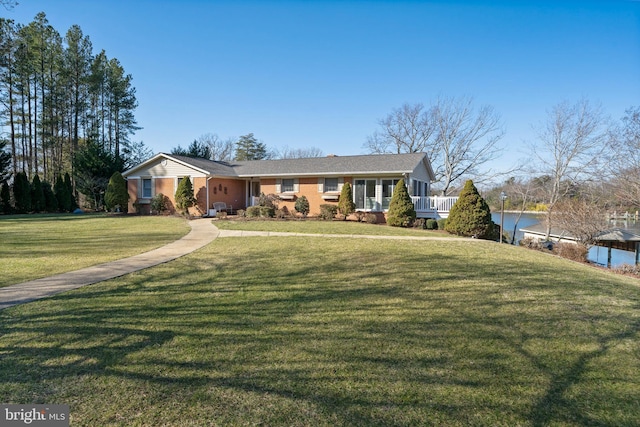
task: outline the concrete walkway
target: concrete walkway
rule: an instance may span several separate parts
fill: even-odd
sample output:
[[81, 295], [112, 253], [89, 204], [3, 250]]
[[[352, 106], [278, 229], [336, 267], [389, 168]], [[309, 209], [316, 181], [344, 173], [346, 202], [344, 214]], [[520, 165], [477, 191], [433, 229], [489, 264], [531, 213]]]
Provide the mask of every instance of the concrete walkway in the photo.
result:
[[48, 277], [0, 288], [0, 310], [20, 304], [29, 302], [81, 287], [117, 277], [174, 260], [206, 245], [220, 235], [218, 229], [212, 225], [211, 219], [197, 219], [189, 221], [192, 230], [181, 239], [154, 250], [126, 258]]
[[[191, 231], [181, 239], [154, 250], [130, 257], [73, 271], [5, 287], [0, 289], [0, 310], [16, 305], [33, 301], [67, 291], [114, 278], [171, 261], [194, 251], [208, 244], [218, 237], [281, 236], [291, 236], [345, 238], [422, 240], [462, 240], [459, 238], [439, 237], [400, 236], [351, 235], [345, 234], [320, 234], [277, 232], [247, 231], [235, 230], [218, 230], [209, 218], [190, 220]], [[475, 239], [467, 240], [480, 241]]]

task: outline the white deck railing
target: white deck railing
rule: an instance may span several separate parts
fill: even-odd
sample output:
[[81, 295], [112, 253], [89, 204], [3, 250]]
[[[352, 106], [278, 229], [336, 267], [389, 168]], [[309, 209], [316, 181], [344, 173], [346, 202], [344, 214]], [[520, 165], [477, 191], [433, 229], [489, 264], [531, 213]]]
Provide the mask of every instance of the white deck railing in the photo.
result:
[[449, 212], [451, 208], [455, 203], [458, 199], [458, 197], [439, 196], [425, 197], [413, 196], [411, 197], [417, 212], [433, 211], [436, 212]]
[[[412, 196], [411, 198], [415, 208], [416, 212], [431, 212], [448, 213], [453, 205], [458, 199], [458, 197], [440, 196], [423, 197], [417, 196]], [[260, 197], [251, 197], [250, 200], [251, 206], [257, 205]]]

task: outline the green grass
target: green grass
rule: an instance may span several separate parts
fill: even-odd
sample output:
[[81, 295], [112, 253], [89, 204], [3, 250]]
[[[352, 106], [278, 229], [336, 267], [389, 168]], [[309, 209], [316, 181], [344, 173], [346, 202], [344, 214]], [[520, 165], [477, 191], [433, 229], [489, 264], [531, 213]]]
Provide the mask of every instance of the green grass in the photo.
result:
[[456, 237], [443, 231], [435, 230], [427, 230], [412, 228], [391, 227], [384, 224], [374, 224], [362, 223], [351, 221], [332, 221], [310, 220], [303, 221], [297, 220], [218, 220], [213, 223], [218, 228], [228, 230], [283, 232], [322, 234], [369, 235], [410, 236], [437, 237]]
[[98, 214], [70, 215], [36, 215], [0, 216], [0, 287], [6, 286], [134, 255], [156, 248], [180, 238], [190, 230], [185, 220], [177, 217], [125, 216], [113, 216]]
[[205, 248], [173, 262], [44, 300], [0, 311], [0, 403], [69, 403], [73, 426], [179, 426], [212, 425], [358, 426], [367, 425], [640, 426], [640, 286], [633, 280], [533, 251], [488, 242], [369, 240], [255, 237], [218, 239]]

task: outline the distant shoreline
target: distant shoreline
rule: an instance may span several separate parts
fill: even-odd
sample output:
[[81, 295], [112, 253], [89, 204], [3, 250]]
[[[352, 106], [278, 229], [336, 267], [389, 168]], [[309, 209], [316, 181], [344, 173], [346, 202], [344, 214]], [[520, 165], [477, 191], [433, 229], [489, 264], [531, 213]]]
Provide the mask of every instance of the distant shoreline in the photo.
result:
[[[530, 215], [545, 215], [546, 213], [547, 212], [539, 211], [521, 211], [523, 212], [516, 210], [505, 210], [503, 211], [506, 214], [521, 214], [519, 213]], [[492, 213], [498, 213], [503, 212], [497, 209], [496, 211], [492, 211]]]

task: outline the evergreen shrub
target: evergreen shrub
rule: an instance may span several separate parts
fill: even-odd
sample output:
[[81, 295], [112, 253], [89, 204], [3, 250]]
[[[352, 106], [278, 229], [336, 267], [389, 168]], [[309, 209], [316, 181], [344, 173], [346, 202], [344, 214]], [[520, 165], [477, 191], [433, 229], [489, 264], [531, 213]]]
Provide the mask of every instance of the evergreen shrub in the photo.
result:
[[44, 195], [45, 201], [45, 210], [48, 212], [57, 212], [59, 208], [58, 207], [58, 203], [50, 183], [46, 181], [42, 182], [42, 187]]
[[403, 227], [407, 227], [411, 226], [416, 217], [416, 213], [413, 203], [405, 185], [404, 179], [400, 179], [394, 189], [387, 217], [387, 224], [391, 226]]
[[430, 219], [426, 219], [425, 224], [425, 228], [428, 230], [438, 230], [438, 222], [434, 219], [428, 218]]
[[299, 213], [304, 217], [308, 215], [310, 208], [309, 202], [305, 195], [298, 197], [295, 203], [295, 210]]
[[184, 214], [188, 214], [188, 209], [193, 206], [196, 202], [192, 185], [190, 178], [188, 176], [183, 178], [180, 182], [176, 191], [175, 196], [176, 207]]
[[338, 210], [338, 206], [331, 204], [323, 204], [321, 205], [320, 206], [320, 213], [319, 217], [324, 220], [330, 220], [334, 219], [337, 214]]
[[120, 172], [115, 171], [112, 175], [109, 180], [104, 198], [105, 206], [108, 211], [113, 211], [118, 209], [122, 212], [128, 212], [128, 207], [129, 195], [127, 189], [127, 182]]
[[249, 218], [256, 218], [260, 217], [260, 213], [261, 207], [259, 206], [251, 206], [246, 209], [246, 216]]
[[70, 212], [72, 209], [72, 198], [71, 194], [66, 186], [62, 176], [58, 176], [55, 182], [54, 187], [54, 192], [58, 205], [59, 211], [64, 212]]
[[14, 178], [13, 189], [15, 208], [16, 212], [21, 213], [25, 213], [31, 211], [31, 185], [25, 173], [23, 172], [18, 172]]
[[166, 212], [169, 208], [169, 198], [162, 193], [158, 193], [151, 199], [150, 208], [152, 213], [160, 214]]
[[271, 206], [259, 206], [260, 217], [267, 218], [272, 218], [275, 216], [276, 208]]
[[485, 200], [481, 197], [477, 189], [471, 180], [468, 180], [459, 196], [458, 201], [452, 206], [446, 223], [445, 230], [450, 233], [462, 236], [472, 237], [484, 239], [495, 239], [496, 229], [495, 224], [491, 218], [491, 212], [489, 207]]
[[377, 224], [378, 222], [378, 218], [376, 214], [370, 213], [366, 213], [368, 214], [365, 214], [363, 219], [364, 221], [365, 222], [369, 224]]
[[[356, 207], [353, 201], [353, 194], [351, 184], [347, 182], [343, 184], [341, 192], [338, 203], [337, 210], [345, 217], [343, 218], [345, 221], [347, 217], [354, 212]], [[335, 217], [335, 214], [332, 216]]]
[[32, 178], [31, 189], [31, 200], [32, 210], [37, 213], [45, 210], [45, 196], [43, 191], [42, 182], [37, 174]]
[[66, 210], [69, 212], [75, 211], [74, 210], [79, 207], [76, 199], [72, 182], [68, 171], [64, 176], [64, 185], [66, 189], [67, 195], [70, 205], [70, 207]]
[[0, 190], [0, 212], [5, 214], [9, 214], [12, 212], [11, 199], [11, 191], [9, 186], [6, 181], [1, 184]]

